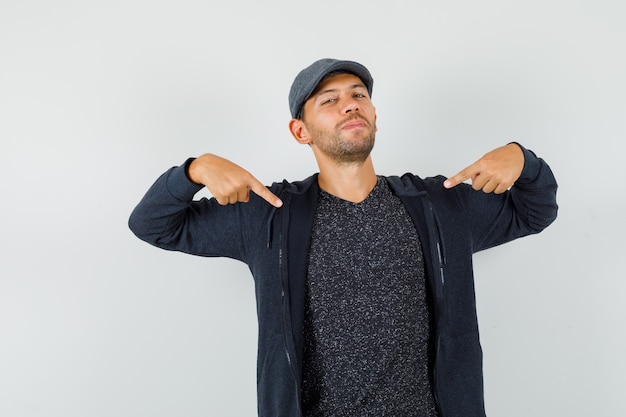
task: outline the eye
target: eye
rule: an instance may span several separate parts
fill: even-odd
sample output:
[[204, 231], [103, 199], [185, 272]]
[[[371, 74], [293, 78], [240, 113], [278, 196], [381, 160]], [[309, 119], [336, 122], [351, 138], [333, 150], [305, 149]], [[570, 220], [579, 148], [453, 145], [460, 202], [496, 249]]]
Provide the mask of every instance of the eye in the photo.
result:
[[322, 100], [321, 104], [323, 105], [332, 103], [336, 101], [336, 99], [334, 98], [327, 98], [323, 100]]

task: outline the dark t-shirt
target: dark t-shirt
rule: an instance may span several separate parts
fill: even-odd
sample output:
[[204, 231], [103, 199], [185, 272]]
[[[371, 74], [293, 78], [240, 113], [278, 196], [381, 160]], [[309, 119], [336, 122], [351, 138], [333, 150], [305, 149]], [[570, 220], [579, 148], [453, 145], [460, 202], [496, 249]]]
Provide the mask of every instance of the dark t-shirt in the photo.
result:
[[362, 203], [352, 203], [320, 191], [309, 256], [305, 311], [302, 401], [304, 417], [360, 417], [375, 416], [432, 417], [437, 415], [432, 389], [430, 354], [430, 313], [421, 246], [415, 227], [400, 200], [392, 194], [383, 178], [379, 178], [377, 185]]

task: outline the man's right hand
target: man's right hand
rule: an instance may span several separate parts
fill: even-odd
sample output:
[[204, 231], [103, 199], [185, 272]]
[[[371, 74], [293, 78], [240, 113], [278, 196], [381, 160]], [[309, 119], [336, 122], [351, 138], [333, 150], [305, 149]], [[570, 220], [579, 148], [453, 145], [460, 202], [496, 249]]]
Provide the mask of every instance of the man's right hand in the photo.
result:
[[232, 204], [249, 201], [249, 192], [252, 191], [272, 205], [276, 207], [281, 207], [283, 203], [277, 196], [272, 193], [269, 189], [246, 170], [228, 160], [212, 154], [204, 154], [191, 162], [188, 169], [188, 175], [190, 180], [196, 183], [205, 185], [220, 205]]

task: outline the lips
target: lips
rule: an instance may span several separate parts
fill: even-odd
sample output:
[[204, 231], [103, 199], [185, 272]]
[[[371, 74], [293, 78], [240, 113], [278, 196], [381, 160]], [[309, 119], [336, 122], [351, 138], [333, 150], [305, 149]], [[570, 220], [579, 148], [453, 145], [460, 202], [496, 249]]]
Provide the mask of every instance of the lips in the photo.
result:
[[367, 122], [363, 119], [362, 119], [358, 117], [357, 118], [353, 118], [345, 122], [341, 125], [341, 129], [350, 130], [348, 129], [362, 128], [367, 126]]

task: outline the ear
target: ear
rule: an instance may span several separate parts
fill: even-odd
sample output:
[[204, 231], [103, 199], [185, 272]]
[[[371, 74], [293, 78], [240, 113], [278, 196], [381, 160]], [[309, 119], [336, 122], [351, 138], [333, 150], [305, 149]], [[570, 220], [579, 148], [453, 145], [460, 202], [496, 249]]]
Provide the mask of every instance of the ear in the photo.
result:
[[306, 127], [304, 123], [301, 119], [292, 119], [289, 123], [289, 128], [292, 135], [298, 143], [303, 144], [311, 144], [311, 138]]

